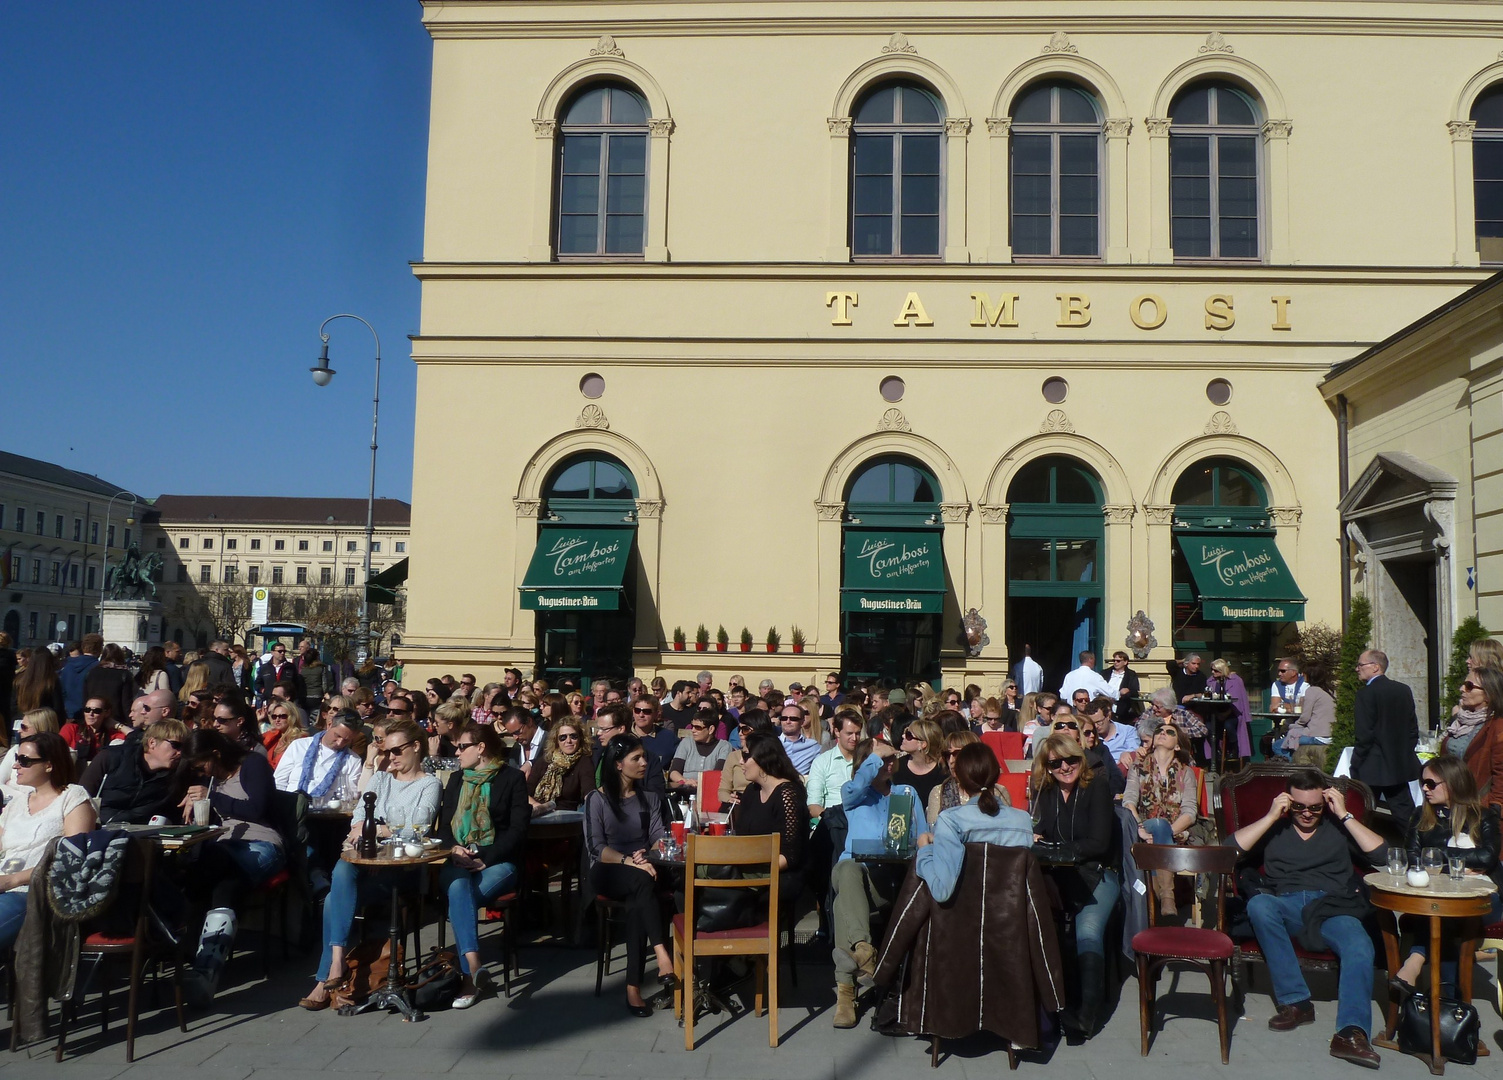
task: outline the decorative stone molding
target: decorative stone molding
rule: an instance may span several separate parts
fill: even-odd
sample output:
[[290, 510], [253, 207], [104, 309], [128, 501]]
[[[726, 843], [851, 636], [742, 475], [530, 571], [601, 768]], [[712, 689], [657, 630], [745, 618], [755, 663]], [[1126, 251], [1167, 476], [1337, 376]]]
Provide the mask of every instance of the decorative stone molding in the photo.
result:
[[831, 117], [826, 119], [830, 135], [841, 137], [849, 137], [852, 129], [852, 118], [846, 117]]
[[970, 133], [972, 125], [970, 118], [964, 117], [945, 118], [944, 125], [946, 136], [965, 136]]
[[1127, 623], [1127, 636], [1124, 643], [1132, 651], [1135, 658], [1139, 660], [1146, 659], [1153, 648], [1157, 647], [1158, 643], [1154, 635], [1155, 625], [1141, 608]]
[[962, 629], [968, 656], [977, 657], [981, 655], [982, 650], [992, 642], [986, 632], [988, 624], [977, 608], [971, 607], [962, 618]]
[[1132, 122], [1129, 118], [1112, 118], [1104, 121], [1102, 127], [1103, 133], [1106, 138], [1126, 138], [1131, 134]]
[[1067, 34], [1063, 31], [1057, 31], [1046, 45], [1041, 50], [1041, 54], [1078, 54], [1078, 48], [1070, 42]]
[[1104, 505], [1102, 509], [1105, 522], [1109, 524], [1129, 524], [1136, 513], [1136, 506], [1132, 504], [1119, 504], [1117, 505]]
[[1271, 119], [1264, 122], [1261, 127], [1261, 131], [1265, 139], [1280, 139], [1287, 140], [1292, 132], [1292, 120], [1284, 119]]
[[1143, 120], [1150, 136], [1159, 137], [1167, 137], [1170, 132], [1171, 120], [1167, 118], [1160, 118], [1150, 117]]
[[912, 432], [912, 426], [901, 411], [896, 408], [891, 408], [885, 411], [877, 426], [877, 430], [892, 430], [906, 432]]
[[821, 521], [838, 522], [842, 519], [845, 506], [844, 502], [815, 502], [818, 518]]
[[1010, 504], [1005, 503], [999, 504], [989, 504], [983, 503], [979, 506], [982, 520], [984, 524], [1005, 524]]
[[887, 44], [882, 47], [881, 52], [885, 54], [894, 54], [901, 53], [912, 54], [917, 53], [917, 49], [909, 41], [905, 34], [899, 33], [893, 33]]
[[665, 117], [663, 118], [650, 118], [647, 122], [651, 136], [664, 137], [671, 135], [675, 127], [675, 121], [671, 118]]
[[1219, 31], [1209, 34], [1205, 42], [1199, 48], [1198, 52], [1202, 54], [1219, 53], [1233, 53], [1234, 49]]
[[970, 515], [971, 505], [968, 501], [957, 503], [941, 503], [942, 520], [947, 523], [964, 523]]
[[1447, 129], [1453, 141], [1472, 141], [1476, 126], [1476, 121], [1466, 120], [1468, 121], [1451, 121], [1446, 124]]
[[637, 499], [636, 504], [638, 518], [643, 520], [660, 519], [665, 501], [650, 499]]
[[555, 137], [558, 124], [555, 119], [533, 119], [532, 122], [536, 138], [551, 140]]
[[994, 136], [1009, 136], [1012, 122], [1012, 117], [990, 117], [985, 120], [989, 133]]
[[613, 36], [609, 35], [601, 35], [595, 47], [591, 49], [589, 55], [594, 56], [612, 56], [624, 59], [626, 55], [617, 44]]
[[1210, 417], [1204, 429], [1204, 435], [1233, 435], [1238, 434], [1238, 428], [1228, 412], [1219, 410]]
[[610, 426], [609, 422], [602, 408], [595, 404], [589, 404], [584, 407], [575, 423], [576, 429], [591, 429], [608, 430]]
[[1276, 506], [1270, 508], [1270, 517], [1275, 527], [1295, 527], [1300, 524], [1302, 517], [1302, 509], [1297, 506]]
[[514, 499], [517, 517], [534, 519], [539, 516], [541, 509], [541, 500], [531, 499]]
[[1073, 433], [1075, 428], [1063, 410], [1056, 409], [1049, 412], [1039, 428], [1040, 433]]
[[1145, 512], [1145, 516], [1148, 524], [1166, 526], [1172, 524], [1173, 510], [1173, 505], [1151, 505], [1145, 504], [1143, 508]]

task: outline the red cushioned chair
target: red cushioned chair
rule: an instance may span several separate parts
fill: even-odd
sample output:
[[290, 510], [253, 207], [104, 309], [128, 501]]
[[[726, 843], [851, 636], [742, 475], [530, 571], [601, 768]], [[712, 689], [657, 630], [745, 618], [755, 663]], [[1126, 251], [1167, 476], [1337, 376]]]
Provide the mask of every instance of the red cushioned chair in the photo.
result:
[[1029, 808], [1029, 794], [1028, 790], [1031, 774], [1027, 773], [1016, 773], [1002, 772], [999, 777], [999, 784], [1007, 791], [1013, 807], [1026, 812]]
[[[1132, 855], [1143, 877], [1148, 903], [1149, 927], [1134, 935], [1131, 943], [1137, 959], [1140, 1000], [1141, 1056], [1148, 1056], [1154, 1024], [1156, 982], [1161, 969], [1170, 962], [1188, 963], [1208, 973], [1216, 1011], [1222, 1064], [1229, 1063], [1229, 1033], [1226, 1000], [1227, 967], [1236, 947], [1225, 931], [1225, 884], [1236, 866], [1237, 849], [1223, 846], [1161, 845], [1142, 843], [1132, 845]], [[1214, 875], [1216, 884], [1216, 919], [1214, 929], [1184, 926], [1157, 926], [1157, 905], [1150, 874], [1157, 871]]]
[[708, 813], [716, 813], [722, 811], [722, 805], [719, 794], [723, 770], [711, 770], [702, 773], [699, 781], [700, 807], [701, 812]]
[[[1223, 776], [1220, 786], [1220, 835], [1228, 839], [1240, 828], [1259, 819], [1266, 813], [1274, 798], [1286, 789], [1289, 776], [1302, 768], [1286, 762], [1270, 763], [1264, 762]], [[1255, 939], [1234, 940], [1232, 977], [1237, 1009], [1241, 1010], [1247, 983], [1247, 964], [1263, 961], [1263, 954]], [[1373, 801], [1371, 790], [1362, 782], [1348, 778], [1325, 778], [1343, 793], [1347, 810], [1364, 824], [1372, 813]], [[1335, 972], [1339, 966], [1338, 958], [1330, 951], [1310, 952], [1294, 941], [1294, 950], [1302, 969]], [[1354, 870], [1364, 874], [1369, 868], [1354, 865]], [[1231, 887], [1236, 894], [1235, 878]]]
[[1022, 759], [1025, 755], [1024, 750], [1025, 739], [1021, 732], [1009, 731], [983, 731], [980, 735], [981, 741], [990, 748], [1000, 764], [1005, 761]]

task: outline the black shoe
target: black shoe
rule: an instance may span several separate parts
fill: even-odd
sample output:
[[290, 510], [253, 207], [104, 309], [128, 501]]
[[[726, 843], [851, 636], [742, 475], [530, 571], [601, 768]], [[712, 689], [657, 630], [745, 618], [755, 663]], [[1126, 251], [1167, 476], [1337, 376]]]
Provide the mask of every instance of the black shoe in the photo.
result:
[[660, 975], [660, 981], [663, 989], [671, 994], [679, 990], [681, 986], [680, 979], [672, 972], [668, 972]]
[[654, 1014], [655, 1010], [649, 1002], [639, 1006], [627, 1002], [626, 1005], [627, 1012], [636, 1017], [643, 1018], [651, 1018]]
[[1388, 984], [1390, 999], [1393, 1003], [1402, 1006], [1416, 991], [1415, 987], [1395, 976], [1389, 978]]

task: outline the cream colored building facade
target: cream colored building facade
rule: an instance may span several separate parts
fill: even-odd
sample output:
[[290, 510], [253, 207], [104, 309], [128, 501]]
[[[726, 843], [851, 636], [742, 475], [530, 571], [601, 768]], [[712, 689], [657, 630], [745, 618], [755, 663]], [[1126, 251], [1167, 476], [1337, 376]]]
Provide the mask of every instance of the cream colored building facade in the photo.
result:
[[[1051, 676], [1083, 643], [1109, 654], [1141, 611], [1155, 627], [1133, 666], [1158, 681], [1177, 647], [1230, 655], [1255, 687], [1298, 618], [1340, 625], [1343, 576], [1336, 421], [1317, 387], [1329, 369], [1481, 281], [1474, 223], [1470, 108], [1502, 72], [1503, 5], [1491, 3], [1009, 3], [565, 4], [448, 0], [424, 5], [434, 53], [421, 330], [412, 343], [418, 374], [411, 606], [402, 654], [412, 674], [581, 669], [579, 641], [616, 634], [611, 671], [675, 677], [701, 669], [788, 681], [835, 669], [997, 688], [1026, 645], [1048, 652]], [[640, 253], [572, 254], [580, 236], [565, 140], [620, 130], [580, 123], [582, 94], [612, 86], [645, 150], [620, 189], [640, 200]], [[539, 545], [573, 522], [628, 531], [616, 630], [590, 628], [597, 615], [537, 610]], [[1028, 137], [1092, 136], [1092, 251], [1041, 256], [1024, 214], [1041, 190], [1021, 162]], [[1213, 232], [1232, 253], [1191, 251], [1193, 203], [1190, 103], [1213, 86], [1218, 100], [1250, 155], [1255, 208], [1239, 249], [1227, 240], [1232, 143], [1216, 142]], [[851, 554], [875, 529], [908, 525], [944, 574], [937, 594], [899, 599], [924, 613], [907, 620], [860, 612]], [[1284, 593], [1206, 618], [1208, 595], [1177, 553], [1219, 534], [1282, 564]], [[860, 145], [899, 147], [932, 137], [934, 165], [885, 166], [904, 236], [933, 234], [927, 250], [874, 254], [854, 203], [872, 167]], [[630, 502], [570, 501], [559, 478], [595, 459], [627, 473]], [[1053, 85], [1084, 93], [1096, 118], [1084, 129], [1025, 123], [1035, 92]], [[915, 127], [867, 124], [866, 111], [888, 86], [916, 88], [938, 114]], [[915, 505], [876, 507], [851, 498], [887, 463], [924, 487]], [[731, 654], [674, 652], [671, 632], [728, 628]], [[1065, 155], [1053, 150], [1044, 218], [1064, 236]], [[482, 426], [452, 422], [457, 403], [493, 402], [503, 422]], [[961, 621], [972, 608], [986, 621], [984, 644], [966, 643]], [[736, 654], [741, 626], [756, 639], [751, 655]], [[781, 630], [781, 651], [765, 652], [766, 627]], [[793, 625], [808, 639], [802, 656], [788, 649]]]

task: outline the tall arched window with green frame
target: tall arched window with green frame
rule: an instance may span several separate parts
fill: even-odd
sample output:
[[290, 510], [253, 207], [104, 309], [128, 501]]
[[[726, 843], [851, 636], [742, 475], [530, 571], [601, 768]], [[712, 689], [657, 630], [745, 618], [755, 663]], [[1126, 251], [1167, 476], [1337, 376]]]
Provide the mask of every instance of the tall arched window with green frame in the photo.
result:
[[558, 466], [545, 484], [543, 489], [544, 519], [580, 523], [586, 522], [615, 523], [635, 520], [635, 500], [638, 494], [636, 481], [629, 469], [618, 460], [604, 453], [592, 452], [569, 458]]

